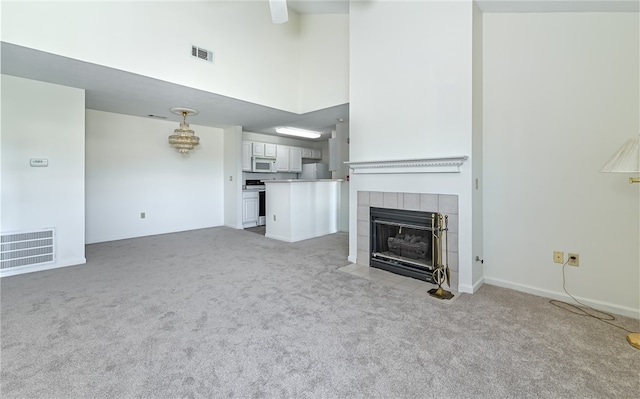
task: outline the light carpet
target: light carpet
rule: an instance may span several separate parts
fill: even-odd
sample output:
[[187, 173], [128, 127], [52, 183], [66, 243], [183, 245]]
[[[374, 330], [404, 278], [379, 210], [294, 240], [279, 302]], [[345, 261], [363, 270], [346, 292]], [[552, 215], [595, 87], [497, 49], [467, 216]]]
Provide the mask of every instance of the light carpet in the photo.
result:
[[[336, 270], [346, 264], [348, 235], [341, 233], [295, 243], [285, 243], [244, 231], [222, 227], [87, 245], [87, 264], [1, 279], [1, 394], [3, 398], [514, 398], [636, 398], [640, 390], [640, 352], [626, 343], [625, 332], [590, 318], [577, 316], [549, 304], [544, 298], [486, 285], [473, 295], [464, 294], [450, 303], [430, 299]], [[639, 321], [622, 317], [615, 321], [629, 329], [640, 330]]]

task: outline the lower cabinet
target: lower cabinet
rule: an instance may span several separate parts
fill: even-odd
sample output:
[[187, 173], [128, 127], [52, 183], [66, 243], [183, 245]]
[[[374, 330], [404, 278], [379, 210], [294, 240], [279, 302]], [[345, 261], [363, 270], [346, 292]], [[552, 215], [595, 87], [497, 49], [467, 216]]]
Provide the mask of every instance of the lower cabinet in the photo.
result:
[[249, 192], [243, 192], [243, 197], [242, 202], [243, 208], [243, 218], [242, 222], [244, 227], [253, 227], [257, 226], [258, 222], [259, 208], [259, 192], [255, 191]]

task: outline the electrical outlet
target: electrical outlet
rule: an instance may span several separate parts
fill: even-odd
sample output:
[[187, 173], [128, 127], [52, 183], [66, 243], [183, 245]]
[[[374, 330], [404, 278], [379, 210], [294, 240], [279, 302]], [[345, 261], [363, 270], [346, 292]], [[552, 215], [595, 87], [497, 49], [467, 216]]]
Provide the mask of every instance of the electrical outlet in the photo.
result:
[[140, 214], [140, 218], [143, 219], [147, 218], [146, 217], [146, 213], [145, 212], [141, 212]]
[[273, 221], [276, 221], [276, 216], [274, 213], [273, 217]]
[[579, 254], [568, 253], [568, 265], [573, 266], [579, 266]]
[[553, 251], [553, 255], [554, 263], [564, 264], [564, 255], [563, 251]]

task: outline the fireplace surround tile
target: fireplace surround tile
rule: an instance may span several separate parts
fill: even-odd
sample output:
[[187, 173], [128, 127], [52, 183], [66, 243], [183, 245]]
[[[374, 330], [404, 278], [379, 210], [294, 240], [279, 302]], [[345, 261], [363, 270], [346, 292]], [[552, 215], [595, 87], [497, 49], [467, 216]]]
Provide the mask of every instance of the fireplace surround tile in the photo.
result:
[[420, 195], [415, 193], [404, 193], [402, 194], [403, 200], [403, 205], [402, 209], [409, 210], [413, 210], [417, 211], [420, 210]]
[[361, 220], [357, 222], [357, 232], [358, 236], [363, 236], [367, 238], [368, 239], [370, 235], [370, 222], [368, 221]]
[[449, 267], [451, 271], [453, 271], [458, 272], [459, 268], [459, 256], [457, 252], [453, 252], [449, 251], [448, 253], [449, 257], [448, 262], [449, 260]]
[[383, 207], [384, 202], [383, 201], [383, 193], [381, 192], [369, 192], [370, 201], [369, 205], [372, 207]]
[[360, 206], [369, 206], [369, 192], [367, 191], [358, 191], [357, 196], [357, 205]]
[[438, 207], [438, 194], [420, 194], [420, 211], [437, 212], [439, 208]]
[[384, 192], [383, 195], [383, 207], [386, 208], [394, 209], [398, 209], [398, 193], [392, 192]]
[[369, 256], [370, 256], [369, 252], [358, 249], [356, 263], [361, 265], [368, 266], [369, 266], [370, 262]]
[[458, 234], [456, 233], [449, 232], [448, 235], [449, 242], [448, 243], [448, 250], [451, 252], [458, 252]]
[[454, 195], [450, 195], [440, 194], [438, 197], [438, 211], [444, 214], [458, 214], [458, 198]]
[[370, 241], [368, 236], [360, 235], [357, 236], [357, 241], [358, 249], [364, 251], [367, 253], [371, 252], [370, 251]]
[[369, 222], [370, 220], [370, 208], [367, 204], [367, 206], [358, 206], [357, 211], [357, 220], [360, 221], [364, 221]]
[[456, 214], [447, 214], [448, 218], [449, 233], [455, 233], [457, 234], [459, 232], [458, 227], [458, 215]]

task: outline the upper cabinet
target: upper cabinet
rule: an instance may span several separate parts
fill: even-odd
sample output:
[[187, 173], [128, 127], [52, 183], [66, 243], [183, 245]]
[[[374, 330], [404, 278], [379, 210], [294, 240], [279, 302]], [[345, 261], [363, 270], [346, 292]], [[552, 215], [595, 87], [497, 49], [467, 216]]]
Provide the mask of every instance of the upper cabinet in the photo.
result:
[[307, 159], [318, 160], [322, 159], [322, 151], [318, 149], [306, 148], [268, 143], [255, 142], [247, 141], [243, 141], [242, 146], [242, 171], [251, 171], [252, 167], [252, 157], [267, 158], [274, 158], [276, 161], [276, 168], [277, 172], [287, 172], [300, 173], [302, 170], [302, 160]]
[[288, 172], [289, 170], [290, 146], [276, 145], [276, 168], [278, 172]]
[[266, 143], [264, 145], [264, 156], [268, 158], [276, 158], [277, 154], [277, 148], [276, 144], [272, 144]]
[[242, 146], [242, 170], [245, 171], [251, 171], [252, 167], [251, 163], [252, 147], [252, 143], [250, 142], [243, 141]]
[[289, 155], [289, 171], [298, 173], [302, 171], [302, 149], [298, 147], [290, 147]]
[[302, 157], [304, 159], [321, 159], [322, 157], [322, 151], [318, 149], [304, 148], [301, 149]]
[[259, 157], [264, 157], [265, 151], [265, 145], [266, 144], [262, 143], [253, 142], [252, 145], [252, 156]]
[[253, 142], [252, 145], [252, 156], [257, 157], [272, 158], [276, 158], [276, 144]]

